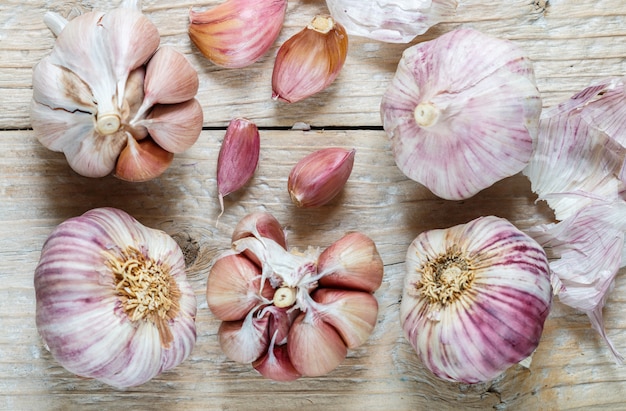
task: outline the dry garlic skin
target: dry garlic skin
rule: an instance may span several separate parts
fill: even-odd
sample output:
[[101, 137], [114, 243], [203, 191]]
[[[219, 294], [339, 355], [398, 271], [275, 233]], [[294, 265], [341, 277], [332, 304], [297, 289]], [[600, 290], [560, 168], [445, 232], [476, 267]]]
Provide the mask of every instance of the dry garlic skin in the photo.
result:
[[407, 268], [400, 311], [401, 322], [404, 333], [424, 365], [438, 377], [447, 380], [468, 383], [484, 382], [493, 379], [512, 365], [528, 357], [539, 344], [545, 320], [549, 313], [552, 295], [547, 257], [541, 246], [506, 220], [491, 215], [446, 229], [432, 230], [421, 233], [411, 244], [407, 252], [406, 264]]
[[78, 16], [69, 21], [54, 13], [47, 13], [44, 19], [57, 37], [54, 49], [33, 68], [33, 98], [31, 104], [31, 120], [33, 129], [40, 142], [49, 149], [63, 153], [72, 169], [81, 175], [89, 177], [102, 177], [113, 173], [118, 178], [129, 181], [145, 181], [159, 176], [169, 167], [174, 153], [182, 152], [195, 143], [201, 131], [203, 120], [202, 110], [194, 98], [199, 85], [197, 73], [183, 54], [167, 46], [159, 47], [160, 37], [156, 26], [140, 12], [140, 1], [124, 0], [120, 7], [107, 12], [93, 11]]
[[36, 322], [39, 333], [55, 359], [67, 370], [80, 376], [94, 378], [116, 387], [128, 387], [143, 384], [159, 374], [180, 364], [190, 353], [195, 344], [196, 334], [195, 326], [196, 304], [195, 293], [186, 278], [183, 253], [174, 240], [164, 232], [146, 227], [125, 212], [110, 208], [99, 208], [87, 212], [81, 216], [68, 219], [55, 228], [43, 246], [40, 260], [35, 272], [34, 283], [36, 295]]
[[536, 86], [531, 62], [517, 46], [511, 42], [490, 37], [472, 29], [458, 29], [431, 41], [420, 43], [405, 50], [392, 80], [382, 99], [381, 114], [384, 128], [391, 141], [393, 154], [397, 165], [405, 175], [429, 188], [434, 194], [445, 199], [457, 200], [468, 198], [498, 181], [522, 170], [528, 162], [532, 152], [542, 105], [539, 91]]

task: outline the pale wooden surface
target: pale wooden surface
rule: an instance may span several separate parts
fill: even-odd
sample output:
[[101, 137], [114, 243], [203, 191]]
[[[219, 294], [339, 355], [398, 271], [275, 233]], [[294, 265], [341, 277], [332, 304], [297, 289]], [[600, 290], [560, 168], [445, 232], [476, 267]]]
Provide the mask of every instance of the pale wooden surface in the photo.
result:
[[[422, 368], [400, 331], [398, 316], [406, 249], [411, 240], [422, 230], [466, 222], [481, 215], [493, 214], [507, 218], [522, 229], [554, 218], [547, 206], [535, 203], [527, 180], [518, 174], [463, 202], [442, 201], [402, 175], [395, 165], [377, 112], [380, 98], [406, 45], [391, 45], [352, 37], [346, 66], [335, 84], [319, 95], [291, 106], [270, 101], [272, 58], [279, 44], [306, 24], [314, 14], [325, 11], [324, 0], [290, 0], [286, 24], [275, 47], [259, 62], [243, 70], [223, 70], [212, 65], [197, 52], [186, 36], [188, 10], [195, 2], [144, 0], [144, 12], [158, 25], [164, 44], [174, 45], [187, 54], [202, 78], [198, 97], [203, 106], [207, 127], [194, 147], [178, 157], [164, 177], [145, 184], [129, 184], [110, 177], [94, 181], [70, 171], [63, 156], [43, 148], [29, 129], [28, 105], [31, 97], [31, 67], [51, 50], [54, 38], [41, 21], [45, 8], [68, 14], [73, 9], [110, 9], [117, 1], [4, 0], [0, 4], [0, 169], [0, 364], [0, 409], [310, 409], [374, 410], [445, 409], [626, 409], [626, 367], [618, 367], [583, 315], [556, 302], [529, 370], [516, 365], [492, 383], [469, 386], [438, 381]], [[118, 391], [97, 382], [76, 377], [62, 369], [44, 349], [35, 329], [33, 275], [42, 244], [57, 223], [98, 206], [114, 206], [126, 210], [147, 225], [164, 229], [185, 245], [191, 258], [189, 272], [198, 296], [198, 337], [195, 351], [182, 365], [138, 388]], [[383, 285], [376, 294], [380, 304], [379, 321], [371, 338], [332, 373], [322, 378], [304, 378], [292, 383], [277, 383], [262, 379], [250, 366], [232, 363], [220, 352], [216, 338], [218, 323], [207, 308], [204, 296], [208, 263], [216, 253], [228, 247], [232, 227], [245, 213], [262, 209], [270, 211], [288, 228], [291, 246], [328, 245], [348, 230], [360, 230], [375, 239], [386, 265]], [[538, 83], [546, 108], [566, 98], [597, 78], [626, 74], [626, 3], [622, 0], [513, 0], [501, 1], [461, 0], [456, 18], [437, 26], [414, 42], [429, 39], [462, 25], [518, 42], [534, 61]], [[333, 145], [357, 148], [354, 171], [341, 197], [319, 210], [298, 210], [291, 205], [285, 188], [288, 171], [299, 158], [315, 149]], [[248, 187], [227, 199], [225, 212], [216, 228], [218, 206], [215, 182], [215, 162], [226, 123], [235, 116], [249, 117], [261, 127], [262, 148], [259, 168]], [[620, 351], [626, 354], [626, 288], [622, 272], [605, 310], [607, 331]], [[308, 132], [287, 130], [294, 122], [306, 122], [318, 128]]]

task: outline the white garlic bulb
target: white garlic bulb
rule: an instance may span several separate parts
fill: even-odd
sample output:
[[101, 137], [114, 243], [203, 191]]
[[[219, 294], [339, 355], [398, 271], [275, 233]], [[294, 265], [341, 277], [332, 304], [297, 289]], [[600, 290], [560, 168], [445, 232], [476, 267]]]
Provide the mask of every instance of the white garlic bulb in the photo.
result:
[[406, 262], [407, 268], [400, 311], [401, 322], [405, 335], [425, 366], [437, 376], [446, 380], [468, 383], [475, 383], [491, 380], [511, 366], [529, 356], [539, 343], [544, 323], [550, 310], [552, 294], [547, 256], [541, 246], [506, 220], [493, 216], [487, 216], [454, 227], [423, 232], [408, 247]]
[[[114, 172], [119, 178], [131, 181], [144, 181], [158, 176], [170, 165], [174, 153], [184, 151], [196, 141], [202, 128], [203, 116], [199, 103], [189, 104], [196, 94], [199, 83], [196, 71], [181, 53], [170, 47], [159, 47], [160, 37], [156, 26], [141, 13], [139, 1], [127, 0], [118, 8], [107, 12], [94, 11], [83, 14], [68, 22], [59, 15], [48, 13], [45, 20], [58, 37], [52, 52], [35, 66], [33, 73], [33, 99], [31, 105], [31, 118], [33, 129], [41, 143], [52, 150], [63, 152], [72, 168], [79, 174], [90, 177], [101, 177]], [[164, 133], [162, 125], [154, 131], [156, 121], [150, 110], [164, 111], [164, 104], [168, 113], [164, 121], [178, 130]]]
[[116, 387], [128, 387], [143, 384], [157, 375], [180, 364], [190, 353], [194, 346], [196, 337], [195, 321], [196, 309], [195, 293], [186, 278], [184, 257], [176, 242], [164, 232], [146, 227], [123, 211], [111, 208], [99, 208], [87, 212], [81, 216], [68, 219], [55, 228], [43, 246], [40, 260], [35, 272], [36, 312], [37, 329], [54, 358], [69, 371], [84, 377], [94, 378]]
[[472, 29], [457, 29], [431, 41], [420, 43], [405, 50], [394, 77], [382, 99], [381, 110], [383, 126], [391, 141], [393, 154], [397, 165], [406, 176], [426, 186], [439, 197], [453, 200], [466, 199], [504, 178], [517, 173], [525, 167], [532, 153], [542, 106], [540, 94], [536, 86], [531, 62], [517, 46], [511, 42], [490, 37]]

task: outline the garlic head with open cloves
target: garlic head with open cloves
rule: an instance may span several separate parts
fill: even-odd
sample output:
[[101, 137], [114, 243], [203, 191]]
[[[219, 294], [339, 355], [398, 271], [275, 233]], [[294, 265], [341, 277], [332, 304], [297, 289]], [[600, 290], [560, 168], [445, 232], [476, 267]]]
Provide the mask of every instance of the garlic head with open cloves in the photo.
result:
[[94, 378], [118, 388], [140, 385], [161, 373], [178, 365], [189, 355], [195, 345], [196, 333], [195, 325], [196, 305], [195, 293], [187, 280], [183, 253], [175, 241], [164, 232], [144, 226], [125, 212], [111, 208], [97, 208], [63, 222], [55, 228], [44, 244], [34, 278], [37, 329], [54, 358], [67, 370], [83, 377]]
[[202, 129], [203, 111], [195, 98], [199, 83], [197, 73], [182, 53], [169, 46], [159, 47], [160, 37], [156, 26], [142, 14], [139, 0], [125, 0], [120, 7], [107, 12], [93, 11], [80, 15], [69, 21], [54, 13], [47, 13], [44, 19], [57, 37], [53, 50], [33, 68], [33, 97], [31, 105], [31, 119], [33, 128], [40, 142], [51, 150], [63, 152], [73, 170], [86, 177], [102, 177], [112, 173], [119, 178], [130, 181], [145, 181], [161, 175], [169, 166], [175, 153], [180, 153], [195, 143]]
[[348, 47], [348, 37], [343, 26], [336, 22], [330, 15], [317, 15], [307, 26], [284, 42], [278, 50], [273, 69], [272, 78], [272, 98], [290, 103], [300, 101], [324, 90], [337, 78], [346, 60]]
[[493, 38], [471, 29], [457, 29], [433, 40], [417, 44], [404, 51], [393, 79], [381, 100], [381, 114], [383, 126], [391, 141], [393, 154], [397, 165], [405, 175], [429, 188], [434, 194], [445, 199], [457, 200], [468, 198], [498, 181], [521, 171], [529, 161], [537, 134], [538, 123], [542, 105], [540, 94], [536, 86], [531, 62], [515, 44], [509, 41]]
[[228, 357], [236, 362], [250, 363], [262, 376], [279, 381], [289, 381], [305, 376], [321, 376], [333, 370], [343, 361], [349, 349], [362, 345], [372, 332], [377, 318], [378, 304], [373, 292], [382, 285], [383, 263], [373, 241], [361, 232], [350, 232], [322, 251], [311, 247], [304, 251], [287, 250], [285, 234], [279, 223], [271, 214], [258, 212], [244, 217], [235, 228], [232, 239], [232, 249], [218, 257], [214, 262], [208, 277], [206, 295], [209, 308], [222, 322], [218, 331], [220, 346]]
[[425, 366], [438, 377], [446, 380], [467, 383], [485, 382], [496, 377], [512, 365], [528, 357], [538, 346], [545, 320], [550, 312], [552, 294], [547, 257], [542, 247], [535, 241], [503, 218], [488, 216], [446, 229], [429, 230], [418, 235], [408, 248], [406, 260], [407, 273], [405, 278], [400, 313], [401, 324], [405, 335]]

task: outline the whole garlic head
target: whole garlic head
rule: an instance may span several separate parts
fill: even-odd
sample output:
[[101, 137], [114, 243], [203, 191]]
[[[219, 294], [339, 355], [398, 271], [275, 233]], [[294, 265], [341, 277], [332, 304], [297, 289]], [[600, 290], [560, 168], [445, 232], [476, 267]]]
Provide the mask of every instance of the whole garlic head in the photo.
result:
[[33, 129], [41, 143], [52, 150], [64, 153], [72, 169], [86, 177], [101, 177], [114, 172], [120, 178], [132, 181], [144, 181], [158, 176], [170, 165], [174, 153], [185, 151], [196, 141], [202, 128], [203, 116], [201, 107], [195, 99], [199, 83], [197, 73], [182, 54], [170, 47], [159, 47], [160, 37], [156, 26], [141, 13], [139, 1], [128, 0], [119, 7], [108, 12], [94, 11], [83, 14], [69, 21], [53, 13], [46, 14], [45, 21], [57, 37], [54, 49], [36, 65], [33, 72], [33, 98], [31, 106], [31, 118]]

